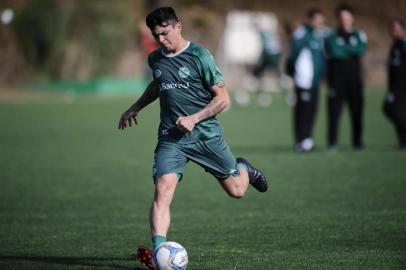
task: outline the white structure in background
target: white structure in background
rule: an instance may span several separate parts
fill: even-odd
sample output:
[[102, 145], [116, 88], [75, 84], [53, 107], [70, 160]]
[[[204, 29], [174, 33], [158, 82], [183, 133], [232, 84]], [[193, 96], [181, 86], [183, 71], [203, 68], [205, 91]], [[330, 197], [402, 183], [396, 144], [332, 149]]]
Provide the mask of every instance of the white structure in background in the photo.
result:
[[[278, 21], [276, 17], [273, 13], [267, 12], [233, 11], [227, 14], [225, 31], [224, 31], [217, 54], [218, 63], [223, 72], [230, 90], [232, 91], [237, 102], [241, 105], [249, 104], [250, 98], [248, 91], [254, 91], [258, 89], [258, 81], [253, 77], [251, 68], [258, 63], [262, 50], [261, 39], [257, 29], [259, 25], [262, 30], [273, 32], [278, 37]], [[278, 82], [266, 75], [263, 84], [265, 92], [279, 90]], [[271, 96], [268, 94], [258, 98], [265, 103], [261, 105], [269, 105]]]
[[1, 23], [5, 25], [6, 25], [12, 22], [12, 21], [14, 17], [14, 13], [12, 9], [6, 9], [1, 12]]

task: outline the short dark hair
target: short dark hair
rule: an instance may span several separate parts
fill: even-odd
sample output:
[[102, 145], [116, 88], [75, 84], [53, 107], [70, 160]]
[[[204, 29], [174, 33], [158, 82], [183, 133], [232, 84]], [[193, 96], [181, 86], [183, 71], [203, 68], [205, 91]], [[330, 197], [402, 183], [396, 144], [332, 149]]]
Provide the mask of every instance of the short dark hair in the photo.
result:
[[320, 9], [315, 7], [310, 7], [312, 8], [309, 8], [306, 14], [308, 19], [312, 19], [317, 15], [321, 15], [323, 14], [321, 10]]
[[155, 29], [156, 26], [166, 26], [170, 24], [174, 24], [178, 22], [179, 21], [176, 15], [175, 10], [171, 7], [161, 7], [154, 10], [147, 15], [146, 20], [146, 24], [149, 28], [151, 31]]
[[335, 13], [336, 17], [339, 17], [341, 13], [341, 12], [346, 11], [352, 14], [353, 15], [354, 15], [354, 11], [352, 7], [350, 5], [346, 4], [341, 4], [336, 8]]

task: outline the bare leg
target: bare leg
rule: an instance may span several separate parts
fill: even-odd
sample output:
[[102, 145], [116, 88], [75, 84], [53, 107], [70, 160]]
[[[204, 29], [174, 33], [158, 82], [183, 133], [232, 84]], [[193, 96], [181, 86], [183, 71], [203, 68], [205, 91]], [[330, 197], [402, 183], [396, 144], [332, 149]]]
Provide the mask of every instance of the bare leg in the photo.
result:
[[176, 188], [178, 181], [178, 176], [174, 173], [170, 173], [172, 174], [167, 174], [160, 177], [156, 181], [154, 198], [151, 206], [150, 215], [150, 226], [152, 235], [158, 235], [166, 237], [170, 224], [170, 207]]
[[249, 162], [245, 159], [239, 156], [236, 160], [238, 164], [242, 164], [244, 166], [239, 166], [240, 176], [230, 176], [225, 180], [220, 182], [223, 188], [231, 197], [238, 198], [242, 198], [244, 195], [248, 187], [248, 184], [251, 184], [254, 188], [260, 192], [266, 192], [268, 188], [267, 180], [265, 176]]
[[248, 174], [246, 169], [242, 167], [240, 167], [240, 176], [231, 176], [225, 180], [219, 181], [223, 188], [229, 196], [239, 199], [243, 197], [244, 197], [245, 193], [248, 188], [249, 183], [249, 179]]

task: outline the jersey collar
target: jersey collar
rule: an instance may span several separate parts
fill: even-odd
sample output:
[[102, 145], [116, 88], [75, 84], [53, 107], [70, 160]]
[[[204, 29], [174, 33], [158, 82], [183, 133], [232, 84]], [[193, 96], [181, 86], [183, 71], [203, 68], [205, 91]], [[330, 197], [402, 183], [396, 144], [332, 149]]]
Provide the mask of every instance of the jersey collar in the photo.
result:
[[160, 50], [163, 56], [164, 55], [166, 57], [174, 57], [184, 52], [190, 45], [190, 41], [187, 41], [187, 42], [184, 48], [182, 48], [179, 52], [166, 54], [163, 50], [163, 49]]

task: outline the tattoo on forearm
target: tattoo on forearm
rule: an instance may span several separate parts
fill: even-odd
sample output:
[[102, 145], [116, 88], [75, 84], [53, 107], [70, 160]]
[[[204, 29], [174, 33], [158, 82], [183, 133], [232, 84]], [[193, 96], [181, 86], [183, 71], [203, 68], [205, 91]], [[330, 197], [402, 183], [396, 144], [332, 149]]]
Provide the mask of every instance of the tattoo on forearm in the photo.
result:
[[218, 97], [214, 97], [213, 99], [207, 106], [203, 112], [202, 117], [205, 119], [216, 115], [222, 111], [227, 107], [227, 104], [219, 98]]

